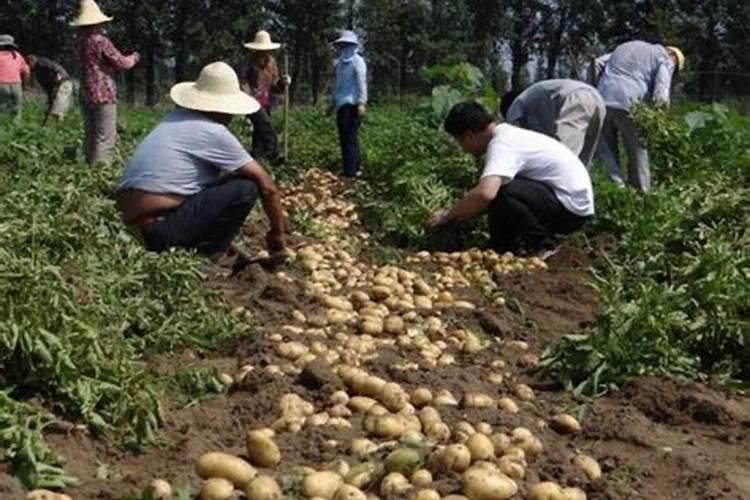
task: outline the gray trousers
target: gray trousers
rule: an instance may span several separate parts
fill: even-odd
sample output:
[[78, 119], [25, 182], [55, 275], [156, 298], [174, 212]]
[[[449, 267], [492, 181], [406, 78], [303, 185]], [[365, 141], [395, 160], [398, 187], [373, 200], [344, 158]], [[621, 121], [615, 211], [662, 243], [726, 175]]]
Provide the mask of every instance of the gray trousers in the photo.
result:
[[111, 154], [116, 142], [117, 110], [116, 104], [93, 104], [83, 103], [83, 114], [85, 129], [84, 152], [86, 163], [91, 166], [96, 165], [97, 163], [109, 161]]
[[22, 112], [23, 96], [22, 83], [0, 83], [0, 115], [7, 114], [11, 115], [16, 122], [20, 121]]
[[607, 109], [600, 95], [596, 91], [581, 90], [573, 93], [566, 98], [560, 110], [558, 118], [555, 123], [555, 137], [577, 155], [584, 165], [589, 166], [597, 149], [597, 145], [604, 125]]
[[628, 162], [627, 177], [627, 183], [644, 193], [650, 190], [651, 182], [648, 150], [644, 148], [638, 137], [636, 127], [628, 111], [607, 107], [607, 113], [598, 152], [599, 156], [606, 165], [610, 179], [621, 185], [625, 185], [619, 158], [618, 136], [622, 137]]

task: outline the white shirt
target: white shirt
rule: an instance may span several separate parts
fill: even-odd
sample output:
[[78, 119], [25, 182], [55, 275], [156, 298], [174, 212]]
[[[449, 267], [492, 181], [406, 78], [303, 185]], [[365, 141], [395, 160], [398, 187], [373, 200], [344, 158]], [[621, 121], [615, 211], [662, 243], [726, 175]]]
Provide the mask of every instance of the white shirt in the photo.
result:
[[504, 183], [518, 177], [543, 183], [550, 187], [561, 204], [571, 213], [581, 216], [589, 216], [594, 214], [594, 198], [592, 184], [588, 171], [576, 155], [561, 143], [545, 135], [506, 124], [498, 124], [493, 131], [493, 137], [488, 146], [485, 166], [480, 178], [498, 176], [502, 178]]
[[198, 112], [179, 108], [170, 113], [139, 145], [128, 163], [122, 180], [117, 189], [137, 189], [153, 193], [167, 193], [185, 196], [191, 196], [219, 181], [222, 173], [231, 173], [252, 161], [251, 156], [227, 127]]

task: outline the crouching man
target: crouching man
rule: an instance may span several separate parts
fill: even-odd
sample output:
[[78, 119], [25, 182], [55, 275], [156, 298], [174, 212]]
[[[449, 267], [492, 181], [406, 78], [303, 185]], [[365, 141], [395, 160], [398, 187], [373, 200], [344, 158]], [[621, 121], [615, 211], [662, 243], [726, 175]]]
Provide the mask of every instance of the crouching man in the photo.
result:
[[479, 216], [485, 212], [489, 215], [490, 246], [499, 252], [540, 253], [547, 257], [556, 247], [558, 234], [567, 234], [578, 230], [594, 213], [593, 189], [588, 172], [577, 156], [563, 144], [545, 135], [506, 124], [496, 124], [488, 112], [479, 104], [468, 102], [453, 107], [444, 123], [445, 130], [456, 139], [465, 152], [477, 158], [485, 157], [483, 170], [478, 184], [453, 207], [433, 215], [427, 222], [429, 229], [454, 224]]
[[260, 109], [257, 101], [241, 91], [237, 75], [226, 63], [216, 62], [203, 68], [198, 81], [177, 84], [170, 90], [170, 97], [177, 106], [141, 143], [130, 160], [117, 190], [117, 205], [125, 222], [139, 230], [148, 249], [160, 251], [173, 247], [192, 249], [214, 260], [221, 256], [230, 246], [255, 202], [259, 197], [272, 227], [265, 238], [271, 252], [283, 251], [285, 222], [279, 192], [271, 177], [247, 152], [227, 127], [234, 115], [250, 114]]

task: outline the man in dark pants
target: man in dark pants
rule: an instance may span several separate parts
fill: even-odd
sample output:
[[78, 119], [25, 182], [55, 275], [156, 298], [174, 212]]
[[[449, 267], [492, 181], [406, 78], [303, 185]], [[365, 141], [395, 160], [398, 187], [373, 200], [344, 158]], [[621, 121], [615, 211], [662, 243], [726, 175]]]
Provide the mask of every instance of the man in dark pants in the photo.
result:
[[334, 44], [339, 53], [335, 65], [336, 82], [333, 97], [333, 104], [337, 114], [337, 125], [342, 155], [344, 177], [353, 177], [358, 174], [361, 162], [360, 148], [358, 138], [358, 133], [361, 120], [366, 113], [367, 95], [367, 67], [365, 61], [357, 52], [359, 48], [358, 36], [352, 31], [344, 30]]
[[567, 234], [579, 229], [594, 213], [593, 189], [588, 172], [576, 155], [559, 142], [545, 135], [506, 124], [497, 125], [487, 111], [479, 104], [468, 102], [455, 105], [444, 122], [444, 129], [456, 139], [465, 152], [477, 158], [485, 157], [485, 162], [479, 183], [453, 207], [435, 214], [426, 222], [429, 229], [469, 220], [486, 212], [489, 217], [491, 247], [500, 252], [541, 253], [544, 258], [555, 252], [558, 234]]
[[73, 84], [66, 70], [58, 63], [47, 58], [30, 55], [27, 58], [32, 74], [44, 91], [48, 99], [48, 106], [47, 117], [51, 116], [58, 121], [62, 120], [68, 109], [73, 92]]
[[233, 115], [254, 113], [259, 107], [257, 101], [241, 91], [236, 73], [225, 63], [217, 62], [204, 67], [197, 83], [189, 82], [175, 85], [170, 92], [171, 99], [178, 105], [141, 143], [128, 163], [117, 193], [117, 204], [125, 223], [138, 229], [149, 250], [160, 251], [173, 247], [193, 249], [215, 261], [228, 249], [256, 201], [259, 197], [272, 227], [265, 238], [270, 251], [275, 252], [283, 250], [285, 243], [284, 231], [285, 223], [279, 192], [269, 174], [249, 155], [227, 127]]

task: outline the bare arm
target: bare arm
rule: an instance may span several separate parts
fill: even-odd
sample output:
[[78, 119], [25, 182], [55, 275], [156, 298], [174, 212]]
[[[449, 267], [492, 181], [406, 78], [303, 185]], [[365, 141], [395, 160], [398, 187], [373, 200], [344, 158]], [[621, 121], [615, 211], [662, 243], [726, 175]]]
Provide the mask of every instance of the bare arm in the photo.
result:
[[479, 184], [470, 191], [458, 202], [450, 209], [434, 215], [430, 219], [427, 223], [428, 227], [432, 228], [453, 223], [467, 220], [478, 216], [487, 211], [490, 204], [495, 198], [502, 184], [502, 179], [498, 176], [489, 176], [480, 180]]
[[279, 251], [283, 249], [285, 245], [285, 239], [284, 235], [286, 226], [286, 222], [283, 211], [280, 192], [271, 177], [260, 164], [255, 161], [252, 161], [241, 168], [236, 172], [240, 175], [251, 180], [257, 184], [259, 191], [263, 208], [269, 220], [271, 228], [266, 238], [270, 251]]

